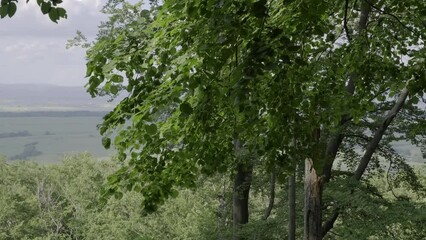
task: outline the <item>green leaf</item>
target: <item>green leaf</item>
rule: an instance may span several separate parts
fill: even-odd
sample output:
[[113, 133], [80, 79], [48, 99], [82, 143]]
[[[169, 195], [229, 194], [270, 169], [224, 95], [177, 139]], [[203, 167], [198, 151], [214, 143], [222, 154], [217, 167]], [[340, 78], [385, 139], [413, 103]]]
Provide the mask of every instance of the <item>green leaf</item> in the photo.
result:
[[51, 0], [54, 6], [56, 6], [56, 5], [61, 3], [64, 1], [60, 0]]
[[122, 141], [122, 139], [121, 135], [117, 135], [114, 139], [114, 144], [117, 145]]
[[109, 91], [110, 89], [110, 92], [114, 95], [116, 95], [117, 94], [119, 90], [117, 86], [115, 85], [111, 85]]
[[41, 10], [43, 14], [45, 14], [49, 13], [49, 12], [51, 8], [51, 3], [49, 2], [45, 3], [47, 2], [43, 2], [41, 5]]
[[193, 110], [192, 106], [187, 102], [183, 102], [185, 103], [180, 104], [180, 107], [179, 108], [182, 113], [186, 115], [188, 115], [192, 114]]
[[59, 17], [57, 9], [53, 8], [51, 8], [49, 12], [49, 17], [51, 20], [52, 21], [56, 23], [57, 23], [57, 20], [59, 20]]
[[16, 13], [17, 7], [15, 3], [11, 2], [9, 5], [8, 12], [8, 16], [11, 17]]
[[8, 14], [8, 5], [4, 5], [0, 7], [0, 17], [3, 18]]
[[43, 2], [43, 0], [37, 0], [37, 4], [40, 6]]
[[114, 60], [112, 60], [110, 61], [102, 67], [102, 71], [105, 73], [109, 73], [110, 72], [116, 68], [116, 63], [118, 63]]
[[103, 137], [102, 140], [102, 145], [105, 147], [103, 148], [109, 149], [111, 144], [111, 139], [107, 137]]
[[140, 16], [144, 18], [149, 18], [150, 14], [150, 11], [145, 9], [140, 12]]
[[148, 124], [150, 125], [145, 125], [145, 129], [148, 134], [153, 135], [157, 133], [157, 126], [154, 124]]
[[111, 81], [115, 83], [119, 83], [123, 82], [123, 77], [119, 75], [115, 74], [111, 77]]
[[58, 13], [58, 16], [61, 18], [66, 18], [67, 17], [66, 12], [67, 11], [63, 8], [56, 8]]
[[379, 95], [377, 98], [377, 100], [381, 102], [386, 100], [386, 97], [382, 95]]

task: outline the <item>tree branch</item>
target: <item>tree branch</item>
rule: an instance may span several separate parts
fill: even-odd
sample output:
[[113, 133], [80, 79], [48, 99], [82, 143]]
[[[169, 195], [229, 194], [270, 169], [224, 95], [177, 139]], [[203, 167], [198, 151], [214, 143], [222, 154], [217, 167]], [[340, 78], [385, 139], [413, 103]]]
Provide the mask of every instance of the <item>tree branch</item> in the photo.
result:
[[338, 207], [336, 207], [333, 212], [333, 214], [330, 219], [325, 222], [322, 227], [323, 237], [333, 228], [333, 226], [339, 215], [340, 208]]
[[388, 113], [376, 131], [372, 139], [366, 147], [366, 151], [363, 156], [354, 174], [354, 178], [357, 180], [360, 180], [368, 165], [370, 161], [373, 154], [377, 148], [385, 132], [392, 121], [401, 109], [407, 98], [408, 94], [408, 89], [404, 88], [400, 94], [398, 99], [393, 107]]
[[324, 181], [327, 182], [330, 180], [331, 176], [332, 167], [339, 148], [345, 136], [341, 133], [334, 136], [333, 135], [329, 141], [328, 141], [326, 149], [326, 161], [324, 165], [323, 170]]
[[363, 31], [364, 30], [367, 28], [367, 24], [368, 20], [371, 10], [371, 8], [369, 2], [366, 1], [368, 0], [365, 0], [361, 2], [361, 12], [359, 22], [359, 32]]
[[345, 4], [344, 21], [344, 27], [347, 38], [350, 43], [351, 39], [351, 38], [349, 30], [347, 25], [348, 21], [348, 16], [349, 0], [345, 0]]
[[416, 35], [416, 36], [421, 37], [422, 35], [421, 33], [416, 31], [405, 24], [401, 21], [399, 17], [389, 12], [383, 10], [376, 6], [369, 0], [364, 0], [364, 2], [365, 2], [372, 8], [383, 14], [388, 15], [395, 19], [402, 27]]
[[362, 140], [366, 142], [368, 142], [372, 139], [364, 135], [358, 134], [346, 134], [345, 137], [354, 137]]

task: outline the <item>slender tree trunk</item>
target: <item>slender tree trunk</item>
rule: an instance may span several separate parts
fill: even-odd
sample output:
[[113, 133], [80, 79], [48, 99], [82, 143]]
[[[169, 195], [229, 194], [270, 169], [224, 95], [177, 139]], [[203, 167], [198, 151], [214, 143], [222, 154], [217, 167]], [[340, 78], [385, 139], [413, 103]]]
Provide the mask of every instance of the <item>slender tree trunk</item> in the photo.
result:
[[[340, 133], [335, 136], [332, 136], [328, 142], [326, 150], [326, 161], [323, 168], [324, 181], [327, 182], [330, 180], [332, 173], [332, 168], [338, 152], [338, 150], [342, 143], [344, 138], [343, 134]], [[341, 128], [343, 124], [340, 124]]]
[[365, 152], [354, 174], [354, 178], [357, 180], [360, 180], [368, 165], [370, 161], [373, 154], [377, 148], [386, 130], [403, 106], [408, 96], [408, 89], [404, 88], [401, 92], [398, 99], [392, 109], [388, 112], [383, 121], [378, 128], [374, 134], [373, 138], [368, 144]]
[[267, 208], [265, 211], [263, 219], [266, 220], [267, 220], [270, 215], [274, 205], [275, 195], [275, 190], [276, 176], [275, 172], [273, 172], [271, 173], [270, 186], [270, 190], [269, 203]]
[[241, 240], [246, 238], [240, 236], [239, 231], [241, 225], [248, 223], [249, 217], [249, 211], [248, 207], [249, 199], [249, 193], [251, 184], [252, 174], [252, 166], [245, 165], [240, 163], [237, 167], [237, 171], [234, 180], [233, 206], [233, 240]]
[[[318, 186], [317, 186], [320, 192], [316, 195], [320, 198], [319, 202], [323, 201], [322, 200], [323, 185], [330, 180], [332, 173], [332, 167], [337, 153], [342, 142], [345, 136], [342, 134], [343, 126], [346, 122], [350, 120], [349, 115], [343, 115], [339, 124], [338, 127], [341, 128], [336, 135], [331, 137], [329, 141], [325, 150], [326, 156], [325, 163], [322, 170], [323, 174], [322, 179], [319, 179], [316, 175], [316, 180], [319, 180]], [[362, 0], [360, 3], [360, 15], [358, 24], [358, 28], [356, 33], [356, 37], [364, 33], [367, 28], [367, 25], [371, 9], [370, 3], [371, 5], [376, 0]], [[316, 238], [315, 237], [309, 238], [306, 232], [307, 231], [306, 226], [307, 223], [305, 222], [305, 239], [322, 239], [322, 238], [328, 231], [332, 229], [335, 222], [339, 215], [339, 210], [340, 209], [336, 208], [331, 218], [327, 220], [317, 234], [320, 237]], [[348, 94], [353, 95], [355, 91], [355, 82], [358, 77], [356, 72], [352, 72], [346, 85], [346, 90]], [[348, 26], [347, 12], [349, 11], [349, 1], [346, 0], [345, 3], [344, 29], [345, 29], [348, 41], [351, 42], [351, 38]], [[306, 198], [307, 193], [305, 189], [305, 205], [308, 201]], [[359, 177], [355, 173], [355, 178]], [[305, 212], [305, 221], [307, 216]], [[322, 218], [322, 216], [318, 216], [318, 218]], [[311, 181], [316, 181], [314, 176], [314, 180]], [[309, 170], [305, 170], [306, 172]]]
[[313, 165], [313, 161], [310, 159], [305, 159], [305, 185], [304, 190], [305, 194], [304, 225], [304, 240], [318, 240], [322, 239], [322, 177], [318, 175]]
[[291, 240], [296, 240], [296, 187], [295, 176], [295, 172], [293, 175], [289, 177], [288, 181], [289, 201], [289, 212], [288, 235], [288, 239]]
[[223, 234], [225, 232], [226, 224], [226, 206], [225, 193], [222, 194], [224, 195], [220, 194], [218, 196], [218, 226], [217, 239], [219, 240], [224, 239]]

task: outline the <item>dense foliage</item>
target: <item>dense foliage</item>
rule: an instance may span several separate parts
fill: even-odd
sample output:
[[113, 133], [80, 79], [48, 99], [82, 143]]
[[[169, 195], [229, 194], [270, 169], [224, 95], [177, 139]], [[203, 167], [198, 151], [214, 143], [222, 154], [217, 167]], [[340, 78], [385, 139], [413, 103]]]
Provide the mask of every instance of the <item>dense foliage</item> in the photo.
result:
[[155, 215], [145, 216], [140, 205], [141, 197], [134, 193], [128, 193], [119, 201], [112, 199], [102, 208], [99, 207], [99, 193], [107, 175], [116, 169], [117, 165], [112, 161], [97, 161], [87, 154], [81, 154], [65, 158], [62, 163], [51, 165], [41, 165], [31, 162], [23, 162], [7, 163], [3, 160], [0, 164], [0, 189], [1, 194], [0, 205], [0, 239], [192, 239], [196, 239], [202, 230], [207, 236], [209, 231], [215, 231], [209, 226], [214, 226], [214, 216], [213, 203], [210, 207], [200, 200], [201, 196], [208, 194], [212, 199], [206, 198], [205, 201], [214, 201], [214, 193], [200, 192], [194, 195], [190, 192], [183, 192], [181, 197], [172, 201], [172, 205], [164, 208]]
[[[229, 239], [232, 233], [231, 214], [231, 202], [232, 188], [229, 178], [221, 176], [200, 179], [197, 183], [197, 191], [181, 190], [179, 196], [166, 202], [157, 212], [151, 215], [145, 215], [140, 202], [142, 198], [139, 194], [132, 192], [125, 193], [120, 200], [110, 199], [101, 209], [99, 203], [99, 192], [108, 175], [118, 167], [117, 162], [113, 160], [96, 160], [86, 153], [67, 157], [61, 163], [50, 165], [41, 165], [31, 162], [0, 162], [0, 239], [221, 239]], [[397, 200], [388, 188], [386, 175], [381, 175], [374, 179], [374, 184], [362, 190], [357, 196], [349, 198], [339, 193], [342, 185], [336, 184], [327, 189], [327, 197], [337, 198], [349, 207], [342, 214], [342, 220], [327, 239], [424, 239], [426, 234], [422, 224], [426, 219], [425, 200], [403, 186], [392, 189], [393, 192], [406, 194], [407, 200]], [[266, 190], [267, 179], [258, 178], [253, 184], [251, 207], [253, 213], [249, 223], [242, 230], [249, 239], [282, 239], [287, 231], [285, 224], [287, 216], [287, 196], [285, 188], [277, 187], [276, 204], [271, 215], [267, 220], [263, 220], [263, 212], [266, 207], [265, 202], [269, 194]], [[298, 220], [301, 227], [303, 194], [302, 183], [298, 183]], [[421, 179], [425, 183], [425, 168], [418, 168]], [[302, 230], [299, 226], [297, 235], [301, 238]]]
[[[405, 9], [396, 2], [382, 1], [376, 4], [362, 1], [361, 10], [356, 7], [350, 8], [342, 1], [308, 1], [301, 3], [293, 1], [210, 1], [166, 1], [160, 6], [153, 4], [151, 10], [142, 9], [140, 4], [132, 5], [122, 1], [110, 1], [104, 10], [112, 16], [100, 29], [98, 38], [88, 51], [87, 75], [89, 79], [88, 90], [93, 95], [106, 93], [114, 95], [123, 90], [129, 94], [106, 118], [100, 132], [105, 135], [104, 144], [108, 148], [112, 142], [108, 136], [115, 130], [119, 130], [113, 142], [120, 154], [120, 160], [129, 160], [126, 168], [116, 174], [112, 183], [131, 188], [143, 181], [138, 189], [152, 205], [171, 194], [173, 186], [191, 186], [199, 172], [208, 173], [230, 171], [241, 161], [235, 158], [235, 140], [239, 140], [252, 157], [258, 159], [269, 168], [294, 166], [301, 159], [314, 156], [317, 170], [326, 163], [325, 146], [335, 134], [344, 134], [346, 146], [352, 149], [357, 145], [366, 149], [373, 139], [386, 144], [403, 137], [417, 143], [424, 137], [424, 111], [417, 104], [424, 94], [423, 33], [422, 22], [404, 15]], [[399, 118], [398, 123], [392, 130], [386, 131], [405, 102], [405, 114], [412, 118]], [[372, 24], [356, 27], [360, 13], [370, 15]], [[420, 15], [425, 8], [424, 3], [418, 3], [415, 13]], [[384, 6], [389, 6], [395, 11], [387, 18], [390, 13], [381, 11]], [[322, 131], [319, 139], [311, 137], [315, 131]], [[399, 33], [399, 38], [386, 37]], [[393, 14], [402, 16], [395, 20]], [[367, 164], [371, 156], [365, 156]], [[411, 24], [408, 30], [405, 21]], [[354, 88], [348, 92], [348, 85]]]

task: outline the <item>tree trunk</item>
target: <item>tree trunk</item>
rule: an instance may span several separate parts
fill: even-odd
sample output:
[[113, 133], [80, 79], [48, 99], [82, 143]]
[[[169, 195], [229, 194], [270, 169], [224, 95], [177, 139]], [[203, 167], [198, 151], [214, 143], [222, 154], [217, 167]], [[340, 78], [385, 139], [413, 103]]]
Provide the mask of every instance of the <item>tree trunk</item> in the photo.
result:
[[[336, 135], [331, 137], [327, 145], [326, 152], [326, 160], [323, 169], [323, 175], [321, 180], [318, 185], [320, 193], [317, 195], [322, 199], [322, 194], [323, 186], [326, 182], [330, 181], [332, 171], [332, 167], [336, 157], [336, 155], [343, 140], [344, 136], [342, 133], [344, 125], [346, 122], [350, 121], [350, 115], [343, 115], [338, 126], [340, 129]], [[360, 15], [358, 25], [358, 31], [355, 36], [358, 37], [366, 31], [371, 8], [370, 4], [376, 1], [374, 0], [368, 1], [360, 1]], [[322, 228], [321, 235], [320, 240], [328, 231], [332, 229], [335, 222], [339, 215], [339, 210], [337, 207], [331, 219], [327, 220]], [[355, 91], [355, 82], [358, 77], [356, 72], [352, 72], [347, 83], [345, 87], [348, 94], [353, 95]], [[349, 10], [349, 1], [345, 0], [345, 5], [344, 29], [346, 33], [348, 42], [351, 42], [350, 31], [349, 33], [348, 24], [347, 13]], [[306, 238], [306, 223], [305, 224], [305, 240]], [[355, 178], [359, 179], [358, 176], [356, 173]], [[305, 205], [307, 201], [305, 198]], [[306, 221], [306, 215], [304, 220]], [[316, 237], [311, 239], [317, 239]], [[305, 191], [305, 195], [307, 194]]]
[[[340, 133], [335, 136], [332, 136], [328, 142], [326, 150], [326, 161], [323, 168], [324, 181], [329, 183], [332, 173], [332, 168], [338, 152], [340, 146], [343, 141], [344, 137], [343, 134]], [[340, 127], [342, 128], [343, 124], [344, 123], [339, 123]]]
[[265, 220], [267, 220], [271, 213], [274, 206], [275, 194], [275, 189], [276, 177], [275, 172], [272, 172], [271, 175], [270, 186], [270, 190], [269, 203], [267, 208], [265, 211], [263, 218]]
[[226, 206], [225, 193], [218, 195], [218, 226], [217, 239], [219, 240], [224, 239], [223, 234], [225, 232], [226, 226]]
[[304, 199], [305, 199], [304, 220], [304, 240], [318, 240], [322, 239], [322, 178], [317, 173], [313, 165], [313, 161], [310, 159], [305, 159], [305, 186], [304, 190], [305, 194]]
[[291, 240], [295, 240], [296, 238], [296, 189], [295, 176], [295, 172], [293, 175], [289, 177], [288, 181], [289, 201], [289, 213], [288, 234], [288, 239]]
[[249, 215], [248, 202], [249, 204], [249, 193], [251, 184], [252, 174], [252, 166], [246, 165], [241, 163], [237, 165], [237, 171], [234, 180], [233, 206], [233, 240], [239, 240], [246, 239], [240, 235], [240, 230], [241, 225], [248, 223]]

